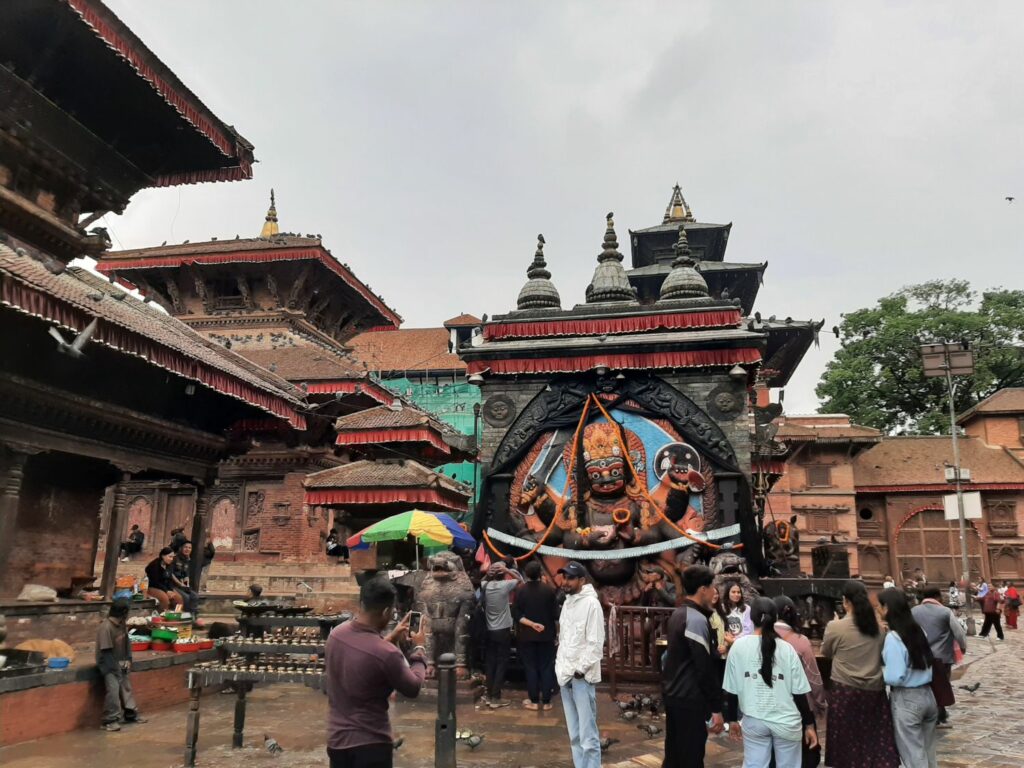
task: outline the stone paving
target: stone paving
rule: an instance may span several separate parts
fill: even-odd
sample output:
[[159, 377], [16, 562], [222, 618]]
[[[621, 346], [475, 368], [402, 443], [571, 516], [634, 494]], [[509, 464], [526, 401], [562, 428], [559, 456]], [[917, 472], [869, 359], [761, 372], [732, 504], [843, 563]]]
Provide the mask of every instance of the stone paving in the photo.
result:
[[[940, 731], [939, 761], [942, 768], [1021, 768], [1024, 764], [1024, 633], [1007, 632], [1006, 642], [971, 637], [966, 662], [954, 672], [955, 685], [982, 683], [974, 695], [957, 688], [958, 703], [951, 711], [952, 729]], [[254, 691], [249, 700], [245, 749], [230, 749], [233, 696], [214, 694], [203, 697], [198, 767], [223, 768], [230, 766], [298, 768], [327, 765], [323, 744], [326, 701], [322, 695], [297, 686], [273, 686]], [[149, 714], [152, 722], [111, 734], [89, 729], [26, 744], [0, 749], [0, 764], [6, 768], [76, 768], [80, 766], [109, 765], [131, 768], [169, 768], [181, 766], [186, 706], [177, 706]], [[463, 743], [457, 747], [459, 765], [486, 768], [571, 767], [560, 704], [548, 713], [532, 713], [521, 708], [519, 696], [513, 696], [514, 706], [493, 712], [460, 702], [457, 727], [485, 735], [483, 744], [473, 752]], [[651, 738], [620, 717], [605, 694], [600, 700], [602, 734], [618, 739], [605, 756], [604, 765], [611, 768], [658, 768], [663, 757], [662, 736]], [[433, 765], [434, 699], [397, 703], [392, 713], [396, 731], [406, 739], [394, 762], [400, 768], [428, 768]], [[708, 768], [735, 768], [741, 764], [741, 747], [724, 736], [708, 739]], [[263, 734], [270, 733], [286, 750], [277, 758], [262, 750]]]

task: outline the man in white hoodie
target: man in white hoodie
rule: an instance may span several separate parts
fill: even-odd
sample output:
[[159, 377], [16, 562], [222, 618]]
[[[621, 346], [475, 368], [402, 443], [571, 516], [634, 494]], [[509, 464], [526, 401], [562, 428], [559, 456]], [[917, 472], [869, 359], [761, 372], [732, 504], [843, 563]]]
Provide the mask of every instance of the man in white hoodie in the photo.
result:
[[563, 577], [562, 589], [568, 594], [563, 606], [559, 622], [559, 643], [556, 657], [555, 670], [565, 714], [573, 760], [575, 768], [599, 768], [601, 764], [600, 738], [597, 721], [596, 684], [600, 682], [605, 630], [604, 615], [594, 587], [587, 582], [587, 571], [580, 562], [570, 561], [558, 571]]

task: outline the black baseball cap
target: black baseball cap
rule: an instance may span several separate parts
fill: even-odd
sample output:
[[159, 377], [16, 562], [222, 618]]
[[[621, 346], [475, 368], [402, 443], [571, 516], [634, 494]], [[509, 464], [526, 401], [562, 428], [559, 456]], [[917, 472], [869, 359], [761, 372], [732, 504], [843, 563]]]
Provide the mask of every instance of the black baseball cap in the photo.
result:
[[577, 561], [569, 561], [566, 565], [559, 569], [558, 572], [565, 575], [570, 578], [584, 578], [587, 574], [587, 570], [582, 564]]

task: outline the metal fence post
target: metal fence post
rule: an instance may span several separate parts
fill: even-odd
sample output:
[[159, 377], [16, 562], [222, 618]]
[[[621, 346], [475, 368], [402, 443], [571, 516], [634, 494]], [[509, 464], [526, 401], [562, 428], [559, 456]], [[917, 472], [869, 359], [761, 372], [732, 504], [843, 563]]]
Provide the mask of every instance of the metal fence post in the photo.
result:
[[436, 667], [438, 683], [438, 710], [435, 728], [435, 768], [456, 768], [456, 756], [455, 752], [456, 734], [456, 675], [454, 654], [446, 653], [440, 656]]

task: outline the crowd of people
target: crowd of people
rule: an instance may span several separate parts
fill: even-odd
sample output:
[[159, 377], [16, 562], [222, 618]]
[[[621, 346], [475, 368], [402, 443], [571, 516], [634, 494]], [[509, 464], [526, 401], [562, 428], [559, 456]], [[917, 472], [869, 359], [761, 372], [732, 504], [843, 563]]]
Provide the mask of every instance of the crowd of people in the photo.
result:
[[817, 730], [823, 725], [828, 735], [823, 763], [834, 768], [897, 768], [901, 765], [935, 768], [936, 728], [949, 726], [947, 708], [955, 702], [950, 677], [957, 650], [966, 651], [966, 634], [952, 610], [942, 603], [940, 588], [919, 583], [915, 594], [920, 600], [913, 608], [906, 592], [891, 585], [878, 593], [876, 609], [863, 582], [848, 580], [843, 589], [843, 616], [827, 624], [820, 653], [832, 663], [827, 695], [809, 639], [802, 635], [796, 606], [788, 597], [756, 597], [748, 604], [735, 585], [727, 585], [726, 600], [721, 602], [710, 570], [694, 565], [682, 574], [686, 598], [667, 623], [668, 647], [662, 674], [666, 713], [665, 766], [702, 767], [707, 734], [727, 731], [744, 745], [744, 768], [819, 766], [822, 757]]
[[[694, 564], [681, 574], [685, 597], [667, 621], [661, 683], [665, 715], [665, 768], [703, 767], [708, 736], [726, 731], [743, 745], [744, 768], [801, 768], [823, 764], [836, 768], [936, 767], [936, 730], [948, 726], [948, 708], [955, 703], [951, 675], [953, 664], [966, 649], [966, 632], [938, 587], [919, 580], [912, 595], [894, 585], [882, 589], [874, 602], [862, 581], [850, 580], [843, 586], [842, 615], [827, 624], [820, 652], [831, 664], [827, 689], [795, 603], [786, 596], [770, 598], [745, 593], [742, 584], [728, 582], [719, 589], [709, 568]], [[605, 634], [605, 615], [583, 564], [570, 561], [560, 570], [560, 591], [546, 581], [539, 563], [528, 562], [520, 575], [513, 561], [491, 564], [480, 585], [479, 600], [486, 636], [486, 706], [495, 709], [510, 705], [502, 695], [513, 636], [526, 679], [525, 710], [551, 709], [554, 693], [560, 694], [574, 767], [596, 768], [602, 763], [596, 687], [600, 683]], [[332, 766], [391, 766], [386, 700], [393, 690], [416, 696], [423, 681], [422, 632], [411, 638], [407, 616], [386, 636], [380, 635], [394, 614], [394, 589], [380, 577], [363, 584], [360, 616], [333, 632], [327, 650], [331, 704], [329, 747]], [[1020, 598], [1010, 583], [1003, 589], [980, 589], [979, 599], [997, 600], [996, 613]], [[346, 655], [378, 659], [373, 665], [361, 664], [357, 673]]]

